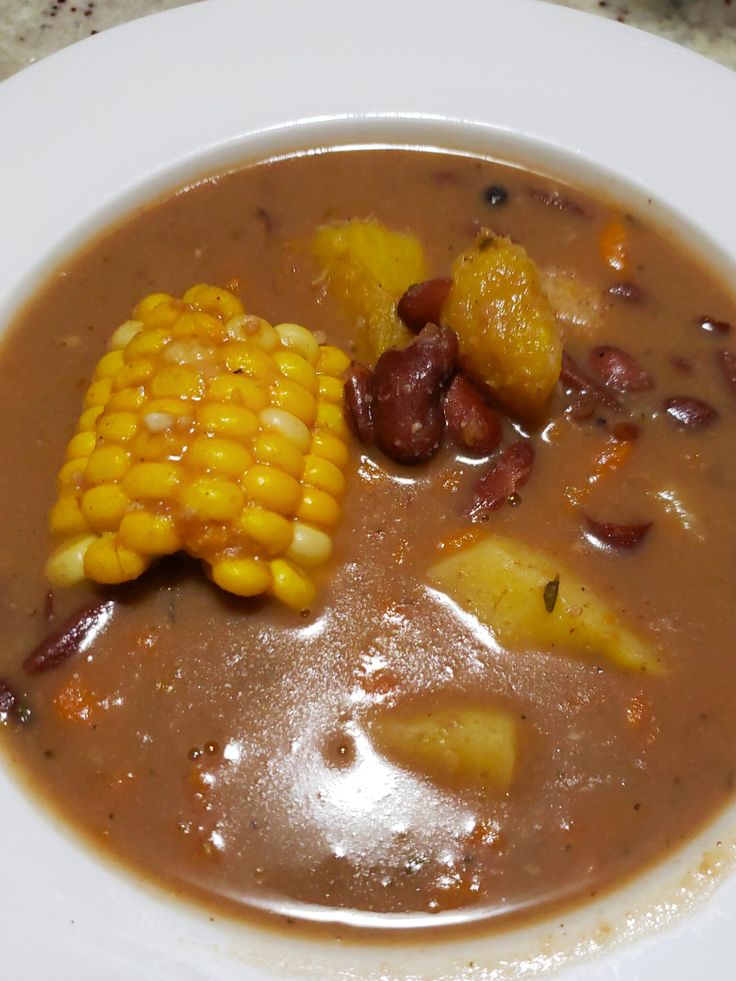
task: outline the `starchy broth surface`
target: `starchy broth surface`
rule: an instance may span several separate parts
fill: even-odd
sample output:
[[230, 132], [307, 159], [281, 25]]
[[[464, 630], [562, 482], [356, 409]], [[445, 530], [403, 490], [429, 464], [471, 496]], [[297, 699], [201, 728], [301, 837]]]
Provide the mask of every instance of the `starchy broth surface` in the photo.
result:
[[[733, 491], [736, 481], [732, 450], [736, 401], [717, 365], [729, 338], [698, 323], [705, 316], [736, 326], [736, 305], [691, 257], [656, 232], [645, 219], [523, 171], [463, 157], [386, 150], [331, 153], [257, 165], [193, 187], [139, 214], [70, 261], [36, 297], [7, 336], [0, 361], [0, 440], [8, 466], [0, 490], [5, 522], [0, 572], [0, 674], [18, 693], [31, 718], [0, 730], [5, 752], [47, 800], [96, 843], [176, 891], [231, 911], [287, 911], [292, 920], [318, 906], [347, 921], [356, 909], [376, 928], [388, 925], [384, 914], [433, 913], [432, 925], [530, 911], [595, 895], [687, 840], [732, 794], [736, 724]], [[317, 598], [304, 616], [266, 599], [241, 600], [221, 593], [189, 560], [166, 560], [158, 572], [109, 594], [88, 585], [50, 592], [42, 572], [51, 544], [46, 522], [65, 445], [73, 433], [87, 382], [113, 331], [145, 294], [162, 289], [180, 296], [192, 283], [236, 281], [245, 309], [274, 323], [298, 321], [350, 352], [356, 326], [324, 287], [309, 244], [318, 225], [365, 216], [417, 236], [426, 251], [428, 277], [444, 276], [483, 226], [522, 244], [542, 271], [573, 274], [593, 299], [582, 323], [564, 325], [565, 348], [582, 364], [596, 345], [618, 345], [645, 366], [655, 386], [622, 396], [623, 413], [599, 405], [591, 418], [570, 419], [562, 391], [555, 392], [539, 425], [503, 423], [506, 444], [527, 433], [537, 452], [533, 472], [515, 500], [473, 526], [467, 516], [476, 479], [492, 463], [458, 454], [448, 442], [429, 463], [407, 468], [354, 441], [342, 516], [331, 560], [315, 574]], [[581, 578], [656, 654], [662, 673], [626, 670], [607, 659], [565, 648], [505, 649], [430, 583], [428, 571], [468, 529], [499, 534], [540, 549]], [[509, 790], [432, 777], [380, 752], [374, 736], [381, 715], [438, 712], [458, 708], [501, 708], [515, 720], [517, 758]], [[98, 596], [115, 595], [114, 615], [85, 652], [31, 678], [20, 669], [23, 659], [64, 617]], [[653, 522], [643, 542], [630, 549], [598, 549], [585, 534], [583, 513], [625, 525]], [[641, 429], [626, 460], [600, 480], [587, 480], [622, 418]], [[673, 395], [705, 399], [720, 415], [708, 427], [678, 427], [662, 406]], [[614, 269], [619, 228], [626, 230], [627, 275]], [[623, 281], [637, 284], [636, 298], [608, 292]], [[569, 503], [585, 487], [585, 510]]]

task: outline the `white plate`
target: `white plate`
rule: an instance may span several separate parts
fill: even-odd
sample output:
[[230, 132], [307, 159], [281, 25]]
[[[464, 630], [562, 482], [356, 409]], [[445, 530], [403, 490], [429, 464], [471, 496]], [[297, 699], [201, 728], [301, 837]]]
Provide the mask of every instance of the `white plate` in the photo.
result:
[[[733, 273], [736, 254], [736, 199], [734, 195], [736, 74], [649, 35], [603, 20], [529, 0], [374, 0], [360, 5], [342, 0], [281, 0], [277, 3], [212, 0], [126, 25], [58, 53], [0, 85], [0, 324], [4, 324], [44, 271], [114, 217], [185, 179], [248, 158], [314, 145], [378, 142], [439, 145], [515, 159], [626, 198], [696, 244], [723, 273]], [[54, 977], [57, 981], [235, 979], [253, 981], [269, 976], [355, 979], [536, 977], [555, 968], [566, 981], [624, 977], [629, 981], [733, 978], [729, 920], [736, 915], [736, 876], [710, 874], [715, 866], [731, 867], [736, 810], [727, 813], [667, 864], [591, 908], [500, 937], [388, 949], [344, 947], [275, 936], [174, 902], [95, 855], [26, 796], [15, 777], [0, 768], [0, 961], [3, 977], [24, 981]]]

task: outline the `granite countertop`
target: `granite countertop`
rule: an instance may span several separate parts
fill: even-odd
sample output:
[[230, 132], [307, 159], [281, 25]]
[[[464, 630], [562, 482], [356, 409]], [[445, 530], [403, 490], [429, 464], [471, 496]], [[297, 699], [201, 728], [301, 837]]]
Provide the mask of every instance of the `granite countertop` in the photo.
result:
[[[182, 5], [195, 0], [0, 0], [0, 80], [58, 49], [83, 38], [140, 16]], [[736, 70], [736, 0], [553, 0], [563, 5], [591, 12], [645, 29], [687, 46]]]

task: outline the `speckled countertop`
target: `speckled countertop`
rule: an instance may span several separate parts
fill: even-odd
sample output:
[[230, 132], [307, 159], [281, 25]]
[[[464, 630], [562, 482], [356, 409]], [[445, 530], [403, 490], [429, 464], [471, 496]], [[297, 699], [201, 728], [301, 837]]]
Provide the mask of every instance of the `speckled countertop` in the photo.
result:
[[[0, 0], [0, 79], [7, 77], [30, 63], [72, 42], [143, 15], [171, 8], [194, 0]], [[661, 35], [736, 69], [736, 0], [555, 0], [562, 5], [588, 11], [633, 25]]]

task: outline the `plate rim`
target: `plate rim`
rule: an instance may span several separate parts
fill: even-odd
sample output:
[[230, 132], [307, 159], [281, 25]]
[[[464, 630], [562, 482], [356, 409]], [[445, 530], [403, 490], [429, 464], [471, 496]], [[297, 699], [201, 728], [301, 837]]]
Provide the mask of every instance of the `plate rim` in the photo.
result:
[[[736, 139], [722, 141], [707, 167], [695, 147], [682, 145], [673, 133], [672, 103], [689, 114], [690, 133], [713, 140], [718, 133], [723, 99], [736, 99], [736, 73], [659, 38], [575, 10], [529, 0], [457, 0], [453, 13], [482, 14], [513, 48], [524, 29], [525, 56], [550, 71], [566, 56], [578, 58], [566, 78], [547, 80], [544, 95], [568, 96], [581, 114], [577, 131], [550, 108], [540, 113], [541, 85], [515, 97], [516, 123], [508, 107], [485, 109], [454, 92], [439, 92], [431, 86], [419, 92], [403, 92], [404, 108], [396, 110], [391, 83], [409, 84], [393, 44], [378, 91], [360, 84], [348, 92], [330, 93], [323, 67], [314, 68], [309, 91], [278, 91], [279, 105], [248, 107], [235, 123], [219, 108], [214, 119], [168, 141], [156, 134], [157, 113], [164, 109], [180, 128], [186, 120], [180, 94], [167, 90], [159, 103], [149, 98], [162, 42], [177, 38], [164, 58], [170, 70], [198, 52], [203, 28], [239, 26], [267, 39], [277, 17], [287, 19], [293, 29], [279, 53], [300, 53], [303, 34], [323, 56], [357, 19], [367, 39], [376, 39], [384, 22], [408, 28], [416, 16], [431, 13], [442, 26], [450, 23], [445, 5], [409, 0], [399, 9], [387, 0], [374, 0], [370, 23], [335, 0], [313, 0], [308, 11], [301, 0], [282, 0], [278, 14], [266, 3], [243, 4], [238, 0], [210, 0], [156, 14], [100, 34], [42, 60], [0, 84], [0, 129], [17, 134], [6, 161], [13, 180], [0, 183], [0, 212], [14, 233], [14, 252], [0, 267], [0, 318], [6, 321], [26, 293], [28, 281], [89, 223], [93, 223], [142, 191], [167, 185], [175, 171], [185, 175], [208, 152], [216, 153], [274, 138], [274, 126], [317, 125], [339, 117], [346, 124], [394, 120], [474, 122], [511, 141], [523, 138], [586, 164], [603, 167], [643, 191], [652, 186], [657, 161], [678, 147], [680, 165], [701, 176], [702, 198], [686, 201], [668, 173], [657, 186], [656, 194], [678, 219], [695, 227], [709, 226], [707, 236], [726, 274], [736, 261], [736, 204], [723, 203], [718, 192], [736, 159]], [[656, 938], [638, 944], [634, 964], [631, 947], [607, 954], [608, 970], [632, 970], [653, 981], [663, 967], [661, 953], [647, 954]], [[33, 826], [27, 841], [0, 808], [0, 839], [22, 848], [39, 847], [48, 830], [29, 806], [15, 811]], [[616, 137], [590, 128], [592, 93], [609, 109], [637, 93], [640, 101], [627, 109], [631, 118], [615, 122]], [[117, 120], [135, 112], [139, 132], [151, 140], [129, 158], [121, 159]], [[139, 894], [109, 874], [114, 862], [97, 867], [88, 854], [82, 865], [105, 878], [103, 893]], [[51, 94], [93, 79], [95, 83], [76, 104], [76, 118]], [[598, 75], [624, 57], [628, 77], [614, 90]], [[701, 909], [693, 936], [700, 947], [718, 926], [718, 916], [703, 919]], [[723, 889], [709, 906], [736, 912], [736, 887]], [[70, 143], [85, 147], [88, 178], [76, 171], [77, 158], [63, 158]], [[132, 48], [139, 48], [138, 76], [130, 89], [122, 84]], [[667, 970], [682, 970], [684, 955], [677, 943], [666, 944]], [[304, 28], [316, 6], [329, 23], [318, 36]], [[439, 27], [419, 64], [429, 68], [444, 35]], [[41, 133], [45, 148], [63, 156], [39, 162], [34, 140]], [[369, 72], [371, 61], [353, 54], [352, 70]], [[587, 963], [583, 977], [592, 979], [607, 962]], [[509, 61], [496, 38], [494, 68]], [[223, 93], [213, 82], [198, 93], [200, 99]], [[233, 38], [220, 35], [220, 50], [237, 51]], [[7, 799], [15, 798], [3, 770], [0, 787]], [[472, 48], [470, 27], [464, 24], [458, 38]], [[654, 113], [660, 130], [643, 140]], [[472, 66], [466, 66], [460, 80], [478, 80]], [[582, 78], [589, 82], [594, 93], [574, 90]], [[652, 64], [667, 81], [666, 93], [658, 76], [652, 81]], [[695, 87], [707, 104], [699, 107], [692, 94]], [[94, 144], [89, 143], [89, 120], [95, 121]], [[64, 179], [64, 201], [53, 189]], [[574, 965], [562, 976], [572, 979], [577, 969]], [[177, 954], [176, 970], [188, 970]], [[451, 64], [461, 70], [454, 47]], [[256, 66], [267, 68], [262, 51]], [[248, 78], [240, 65], [235, 78]], [[48, 243], [40, 255], [38, 241]], [[440, 102], [443, 111], [429, 112]], [[264, 956], [252, 951], [255, 963]]]

